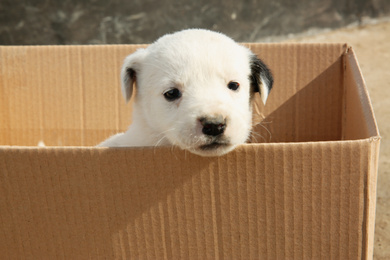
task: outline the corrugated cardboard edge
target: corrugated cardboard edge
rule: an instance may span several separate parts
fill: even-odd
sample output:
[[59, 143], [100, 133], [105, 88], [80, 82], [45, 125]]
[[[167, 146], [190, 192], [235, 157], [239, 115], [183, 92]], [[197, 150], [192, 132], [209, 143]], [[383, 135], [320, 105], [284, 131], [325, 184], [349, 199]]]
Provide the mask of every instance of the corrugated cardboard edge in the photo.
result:
[[361, 258], [366, 259], [373, 259], [374, 245], [375, 221], [376, 209], [377, 189], [378, 161], [379, 157], [380, 141], [380, 136], [370, 138], [371, 148], [370, 159], [370, 167], [369, 172], [367, 178], [366, 191], [365, 214], [365, 218], [363, 218], [367, 221], [365, 224], [365, 229], [363, 233], [365, 237], [365, 245], [362, 247], [366, 249], [365, 255]]
[[[363, 76], [355, 53], [352, 47], [350, 46], [346, 49], [345, 56], [345, 61], [344, 68], [346, 77], [349, 72], [353, 78], [357, 87], [353, 89], [357, 91], [356, 95], [359, 101], [358, 107], [352, 109], [358, 109], [363, 116], [367, 133], [371, 137], [367, 139], [370, 143], [371, 147], [369, 157], [369, 170], [366, 177], [365, 190], [365, 201], [363, 231], [363, 244], [362, 259], [373, 259], [374, 244], [375, 222], [376, 203], [377, 183], [378, 164], [380, 144], [380, 135], [372, 104], [369, 95], [367, 86]], [[346, 100], [344, 100], [344, 116], [348, 118], [348, 110], [349, 108]], [[346, 128], [343, 128], [343, 139], [345, 136]], [[345, 86], [344, 91], [349, 91]], [[345, 97], [348, 93], [344, 93]]]

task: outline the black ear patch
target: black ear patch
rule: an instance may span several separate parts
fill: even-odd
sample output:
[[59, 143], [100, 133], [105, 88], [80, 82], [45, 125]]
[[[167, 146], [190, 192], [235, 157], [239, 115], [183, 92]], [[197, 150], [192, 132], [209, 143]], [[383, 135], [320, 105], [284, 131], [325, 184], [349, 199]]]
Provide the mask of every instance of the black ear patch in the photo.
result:
[[135, 81], [136, 79], [136, 74], [135, 70], [131, 68], [127, 68], [126, 71], [127, 75], [129, 79]]
[[[271, 91], [273, 84], [273, 78], [272, 74], [270, 70], [256, 55], [252, 55], [250, 61], [250, 68], [251, 70], [250, 81], [253, 92], [259, 92], [261, 96], [262, 95], [269, 95], [267, 94]], [[260, 86], [263, 85], [268, 91], [268, 93], [261, 93], [261, 89]]]

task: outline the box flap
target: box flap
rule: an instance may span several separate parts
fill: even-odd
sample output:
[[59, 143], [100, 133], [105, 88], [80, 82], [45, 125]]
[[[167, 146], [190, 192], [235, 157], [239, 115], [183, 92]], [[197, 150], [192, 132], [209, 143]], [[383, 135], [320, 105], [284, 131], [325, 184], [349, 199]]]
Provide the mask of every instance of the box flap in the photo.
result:
[[369, 96], [366, 84], [362, 75], [354, 50], [350, 46], [345, 54], [345, 74], [344, 72], [345, 97], [344, 112], [343, 139], [352, 140], [372, 137], [378, 139], [380, 135]]

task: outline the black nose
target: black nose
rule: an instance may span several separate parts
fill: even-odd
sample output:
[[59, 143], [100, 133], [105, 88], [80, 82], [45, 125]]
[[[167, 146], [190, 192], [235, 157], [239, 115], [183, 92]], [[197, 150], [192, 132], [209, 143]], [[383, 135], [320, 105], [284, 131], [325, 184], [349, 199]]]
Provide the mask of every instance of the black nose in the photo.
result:
[[204, 117], [199, 119], [200, 122], [203, 127], [202, 130], [203, 134], [211, 136], [217, 136], [223, 134], [226, 128], [226, 120], [221, 117], [212, 118], [208, 118]]

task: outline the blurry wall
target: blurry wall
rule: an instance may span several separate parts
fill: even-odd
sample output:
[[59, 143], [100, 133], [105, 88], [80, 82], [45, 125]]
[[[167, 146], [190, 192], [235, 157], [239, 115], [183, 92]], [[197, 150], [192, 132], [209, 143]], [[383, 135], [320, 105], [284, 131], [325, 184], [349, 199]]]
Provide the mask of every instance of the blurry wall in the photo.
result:
[[378, 17], [390, 15], [390, 0], [303, 0], [299, 1], [291, 0], [244, 0], [240, 1], [226, 0], [174, 0], [63, 0], [0, 0], [0, 45], [45, 44], [59, 44], [150, 43], [163, 34], [186, 28], [196, 27], [217, 30], [229, 35], [238, 41], [255, 41], [265, 37], [298, 33], [311, 28], [335, 28], [359, 21], [364, 17]]

